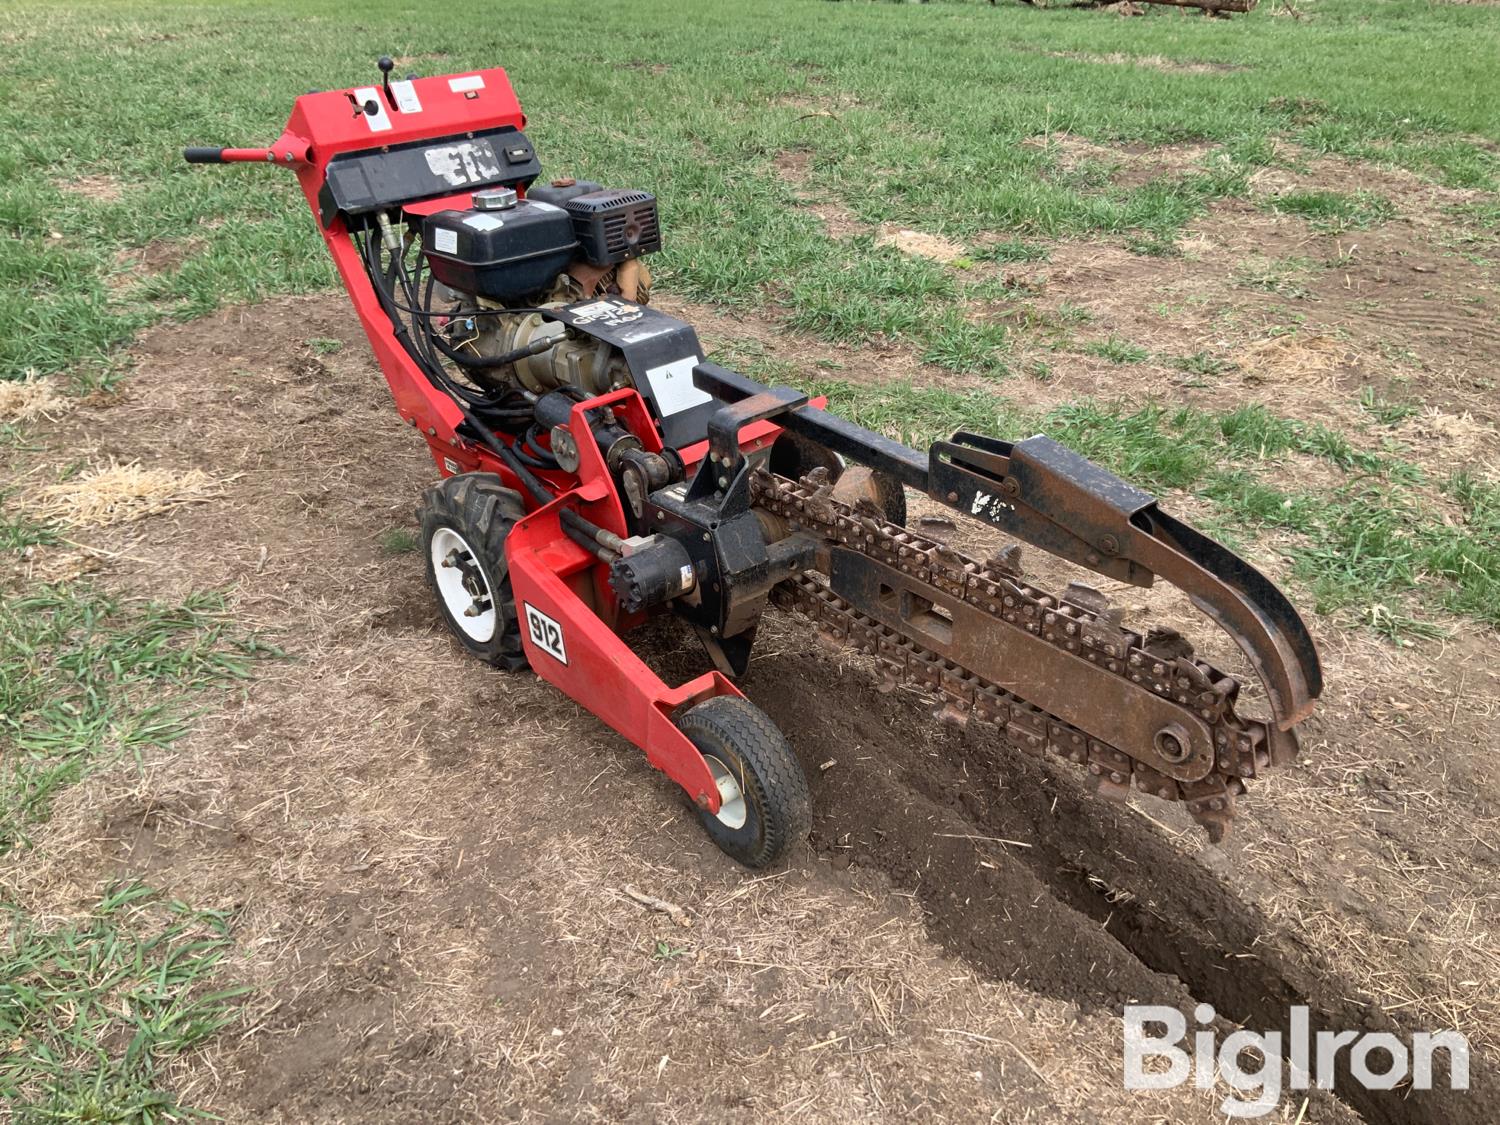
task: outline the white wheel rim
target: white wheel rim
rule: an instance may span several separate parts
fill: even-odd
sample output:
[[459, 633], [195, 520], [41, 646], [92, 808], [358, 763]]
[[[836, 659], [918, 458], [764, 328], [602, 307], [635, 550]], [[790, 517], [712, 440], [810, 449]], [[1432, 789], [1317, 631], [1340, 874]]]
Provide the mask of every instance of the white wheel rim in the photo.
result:
[[492, 591], [475, 554], [461, 535], [449, 527], [441, 527], [434, 533], [430, 542], [430, 557], [438, 591], [450, 617], [467, 636], [476, 642], [483, 643], [494, 638], [498, 620]]
[[715, 756], [705, 755], [705, 760], [715, 780], [721, 803], [716, 818], [728, 828], [735, 830], [744, 827], [748, 816], [748, 809], [739, 780], [731, 770]]

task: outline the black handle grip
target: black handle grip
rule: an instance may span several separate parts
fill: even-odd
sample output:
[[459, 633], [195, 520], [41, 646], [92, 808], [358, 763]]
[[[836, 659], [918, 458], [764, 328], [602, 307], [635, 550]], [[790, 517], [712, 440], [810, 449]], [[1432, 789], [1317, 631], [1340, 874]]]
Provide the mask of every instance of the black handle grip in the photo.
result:
[[223, 157], [224, 147], [185, 147], [183, 151], [183, 157], [189, 163], [199, 164], [224, 163]]

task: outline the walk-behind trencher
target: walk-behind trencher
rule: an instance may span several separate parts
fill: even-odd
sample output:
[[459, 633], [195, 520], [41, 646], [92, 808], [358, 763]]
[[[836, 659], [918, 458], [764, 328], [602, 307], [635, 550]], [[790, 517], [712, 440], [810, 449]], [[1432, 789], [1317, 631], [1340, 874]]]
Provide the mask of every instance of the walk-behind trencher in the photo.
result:
[[[690, 796], [717, 846], [751, 868], [770, 864], [810, 828], [809, 785], [783, 734], [736, 689], [769, 601], [866, 654], [886, 682], [924, 688], [949, 720], [991, 723], [1022, 752], [1061, 756], [1087, 769], [1107, 796], [1139, 790], [1185, 806], [1215, 841], [1225, 836], [1247, 780], [1295, 755], [1295, 729], [1322, 690], [1319, 662], [1306, 628], [1282, 592], [1243, 559], [1161, 510], [1154, 498], [1041, 434], [1012, 442], [960, 431], [922, 453], [829, 414], [793, 388], [764, 386], [706, 360], [693, 326], [650, 307], [645, 257], [663, 243], [653, 194], [543, 174], [520, 107], [503, 69], [393, 81], [388, 58], [377, 84], [299, 96], [284, 132], [269, 149], [187, 148], [190, 163], [266, 162], [295, 171], [405, 422], [425, 439], [442, 477], [420, 500], [422, 548], [440, 611], [459, 642], [477, 657], [509, 670], [528, 666], [634, 743]], [[1234, 638], [1263, 685], [1269, 714], [1261, 720], [1236, 714], [1240, 682], [1202, 661], [1174, 630], [1132, 631], [1102, 593], [1078, 581], [1055, 594], [1027, 583], [1014, 545], [980, 561], [905, 527], [907, 489], [1109, 579], [1144, 587], [1164, 578]], [[631, 630], [668, 611], [695, 626], [715, 669], [678, 687], [665, 684], [630, 648]]]

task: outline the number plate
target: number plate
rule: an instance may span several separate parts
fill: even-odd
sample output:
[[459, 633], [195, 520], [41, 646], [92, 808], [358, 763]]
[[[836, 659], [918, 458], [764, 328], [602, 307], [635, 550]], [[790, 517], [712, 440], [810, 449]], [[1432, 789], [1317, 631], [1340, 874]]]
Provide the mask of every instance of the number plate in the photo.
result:
[[562, 627], [552, 618], [529, 604], [523, 602], [528, 632], [532, 643], [565, 665], [568, 664]]

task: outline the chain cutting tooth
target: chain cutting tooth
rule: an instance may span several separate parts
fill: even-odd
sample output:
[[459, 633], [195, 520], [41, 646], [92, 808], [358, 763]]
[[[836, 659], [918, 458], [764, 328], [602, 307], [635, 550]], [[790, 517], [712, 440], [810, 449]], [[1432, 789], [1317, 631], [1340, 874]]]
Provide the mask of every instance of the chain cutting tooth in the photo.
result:
[[1019, 578], [1023, 576], [1022, 561], [1022, 546], [1017, 543], [1013, 543], [993, 553], [986, 563], [987, 567], [1012, 577]]
[[1136, 762], [1133, 767], [1133, 774], [1137, 788], [1142, 792], [1163, 800], [1176, 801], [1182, 799], [1178, 782], [1159, 773], [1145, 764]]
[[1061, 595], [1061, 599], [1095, 614], [1104, 614], [1111, 606], [1110, 600], [1105, 594], [1089, 584], [1071, 580]]
[[1236, 810], [1236, 797], [1244, 791], [1243, 784], [1234, 779], [1234, 788], [1220, 774], [1211, 774], [1200, 781], [1181, 785], [1187, 809], [1197, 823], [1204, 827], [1212, 843], [1220, 844], [1227, 838]]
[[950, 726], [960, 731], [966, 731], [969, 724], [970, 716], [956, 701], [948, 700], [942, 705], [934, 709], [932, 713], [934, 718], [945, 725]]

